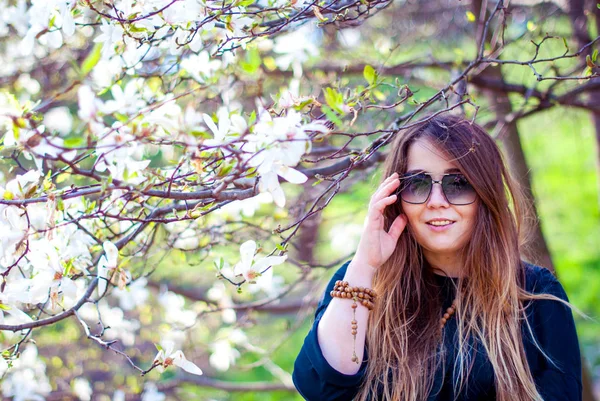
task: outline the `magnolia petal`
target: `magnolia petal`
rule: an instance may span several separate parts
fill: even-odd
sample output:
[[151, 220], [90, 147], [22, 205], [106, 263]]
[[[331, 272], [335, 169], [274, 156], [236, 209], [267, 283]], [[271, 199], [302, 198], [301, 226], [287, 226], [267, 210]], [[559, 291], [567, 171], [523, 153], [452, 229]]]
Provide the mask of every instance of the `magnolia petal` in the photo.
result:
[[103, 296], [106, 290], [107, 286], [107, 278], [108, 272], [106, 256], [104, 254], [99, 260], [97, 273], [98, 277], [98, 296], [101, 297]]
[[33, 321], [33, 319], [28, 315], [19, 309], [15, 307], [10, 307], [10, 308], [6, 310], [6, 312], [17, 319], [17, 323], [28, 323]]
[[283, 165], [278, 167], [276, 171], [278, 175], [282, 177], [288, 181], [288, 182], [296, 184], [300, 184], [306, 182], [308, 178], [307, 176], [299, 171], [287, 166]]
[[118, 248], [111, 242], [106, 240], [103, 244], [103, 248], [105, 252], [107, 264], [108, 269], [113, 269], [117, 267], [118, 254], [119, 254]]
[[163, 350], [159, 350], [157, 354], [154, 359], [154, 363], [155, 362], [163, 363], [165, 358], [164, 352]]
[[71, 298], [71, 299], [76, 297], [77, 293], [77, 287], [74, 282], [74, 281], [69, 278], [66, 277], [60, 280], [60, 287], [62, 292], [65, 297]]
[[285, 195], [283, 190], [280, 186], [276, 186], [278, 187], [272, 189], [269, 191], [271, 194], [276, 205], [282, 208], [285, 207], [286, 200]]
[[246, 131], [247, 128], [247, 124], [243, 117], [239, 115], [235, 114], [231, 116], [231, 122], [235, 132], [242, 134]]
[[217, 114], [219, 127], [219, 131], [221, 136], [224, 137], [228, 134], [231, 124], [229, 116], [229, 113], [226, 108], [221, 108], [218, 112]]
[[213, 133], [214, 137], [214, 139], [219, 141], [221, 143], [223, 138], [217, 127], [210, 116], [209, 115], [204, 113], [203, 116], [204, 121], [209, 128]]
[[175, 346], [175, 345], [174, 341], [165, 339], [160, 342], [160, 344], [163, 349], [163, 351], [165, 356], [170, 355], [171, 355]]
[[254, 257], [257, 246], [255, 241], [249, 240], [245, 242], [240, 246], [241, 263], [246, 266], [250, 266]]
[[273, 266], [281, 264], [287, 259], [287, 255], [283, 255], [285, 256], [272, 256], [266, 257], [258, 261], [252, 266], [253, 270], [257, 271], [259, 273], [265, 269], [269, 266]]
[[203, 374], [202, 370], [196, 365], [190, 361], [186, 359], [182, 351], [177, 351], [174, 355], [173, 364], [192, 374], [199, 375]]

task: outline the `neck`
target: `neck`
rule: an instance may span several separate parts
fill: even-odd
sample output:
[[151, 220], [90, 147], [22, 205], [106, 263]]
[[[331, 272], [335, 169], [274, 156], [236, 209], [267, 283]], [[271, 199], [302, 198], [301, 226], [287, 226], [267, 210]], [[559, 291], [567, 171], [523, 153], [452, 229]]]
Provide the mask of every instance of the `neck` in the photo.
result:
[[464, 273], [462, 267], [462, 263], [458, 259], [457, 254], [447, 254], [433, 253], [426, 250], [423, 250], [424, 257], [432, 268], [434, 273], [441, 275], [445, 275], [449, 277], [461, 277]]

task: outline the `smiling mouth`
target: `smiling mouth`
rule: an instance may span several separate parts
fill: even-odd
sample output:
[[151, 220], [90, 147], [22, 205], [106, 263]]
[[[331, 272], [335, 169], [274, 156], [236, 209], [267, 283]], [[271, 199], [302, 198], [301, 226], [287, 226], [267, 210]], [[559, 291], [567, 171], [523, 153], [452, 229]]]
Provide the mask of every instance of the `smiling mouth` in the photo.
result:
[[429, 225], [430, 225], [434, 227], [442, 227], [450, 225], [454, 223], [454, 221], [446, 220], [442, 220], [444, 221], [437, 221], [425, 223]]

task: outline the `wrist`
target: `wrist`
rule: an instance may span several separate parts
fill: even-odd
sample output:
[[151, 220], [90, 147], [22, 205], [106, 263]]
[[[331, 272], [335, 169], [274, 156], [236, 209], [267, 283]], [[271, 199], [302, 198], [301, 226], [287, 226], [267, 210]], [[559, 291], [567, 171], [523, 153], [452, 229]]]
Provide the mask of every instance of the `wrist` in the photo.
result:
[[361, 286], [371, 288], [376, 268], [363, 261], [359, 259], [353, 259], [348, 266], [344, 279], [349, 282], [353, 286]]

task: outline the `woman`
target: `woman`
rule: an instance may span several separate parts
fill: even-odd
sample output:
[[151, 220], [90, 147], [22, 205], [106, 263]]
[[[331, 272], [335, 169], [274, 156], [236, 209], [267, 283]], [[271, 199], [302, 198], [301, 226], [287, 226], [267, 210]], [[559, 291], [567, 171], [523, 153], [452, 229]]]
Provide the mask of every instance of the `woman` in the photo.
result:
[[427, 400], [519, 400], [582, 400], [580, 352], [573, 318], [564, 289], [549, 270], [522, 261], [523, 247], [523, 200], [505, 168], [498, 146], [481, 127], [458, 116], [434, 116], [397, 136], [384, 166], [384, 180], [371, 198], [362, 236], [355, 256], [335, 273], [315, 314], [315, 322], [295, 362], [293, 378], [298, 391], [309, 401], [360, 400], [420, 401]]

